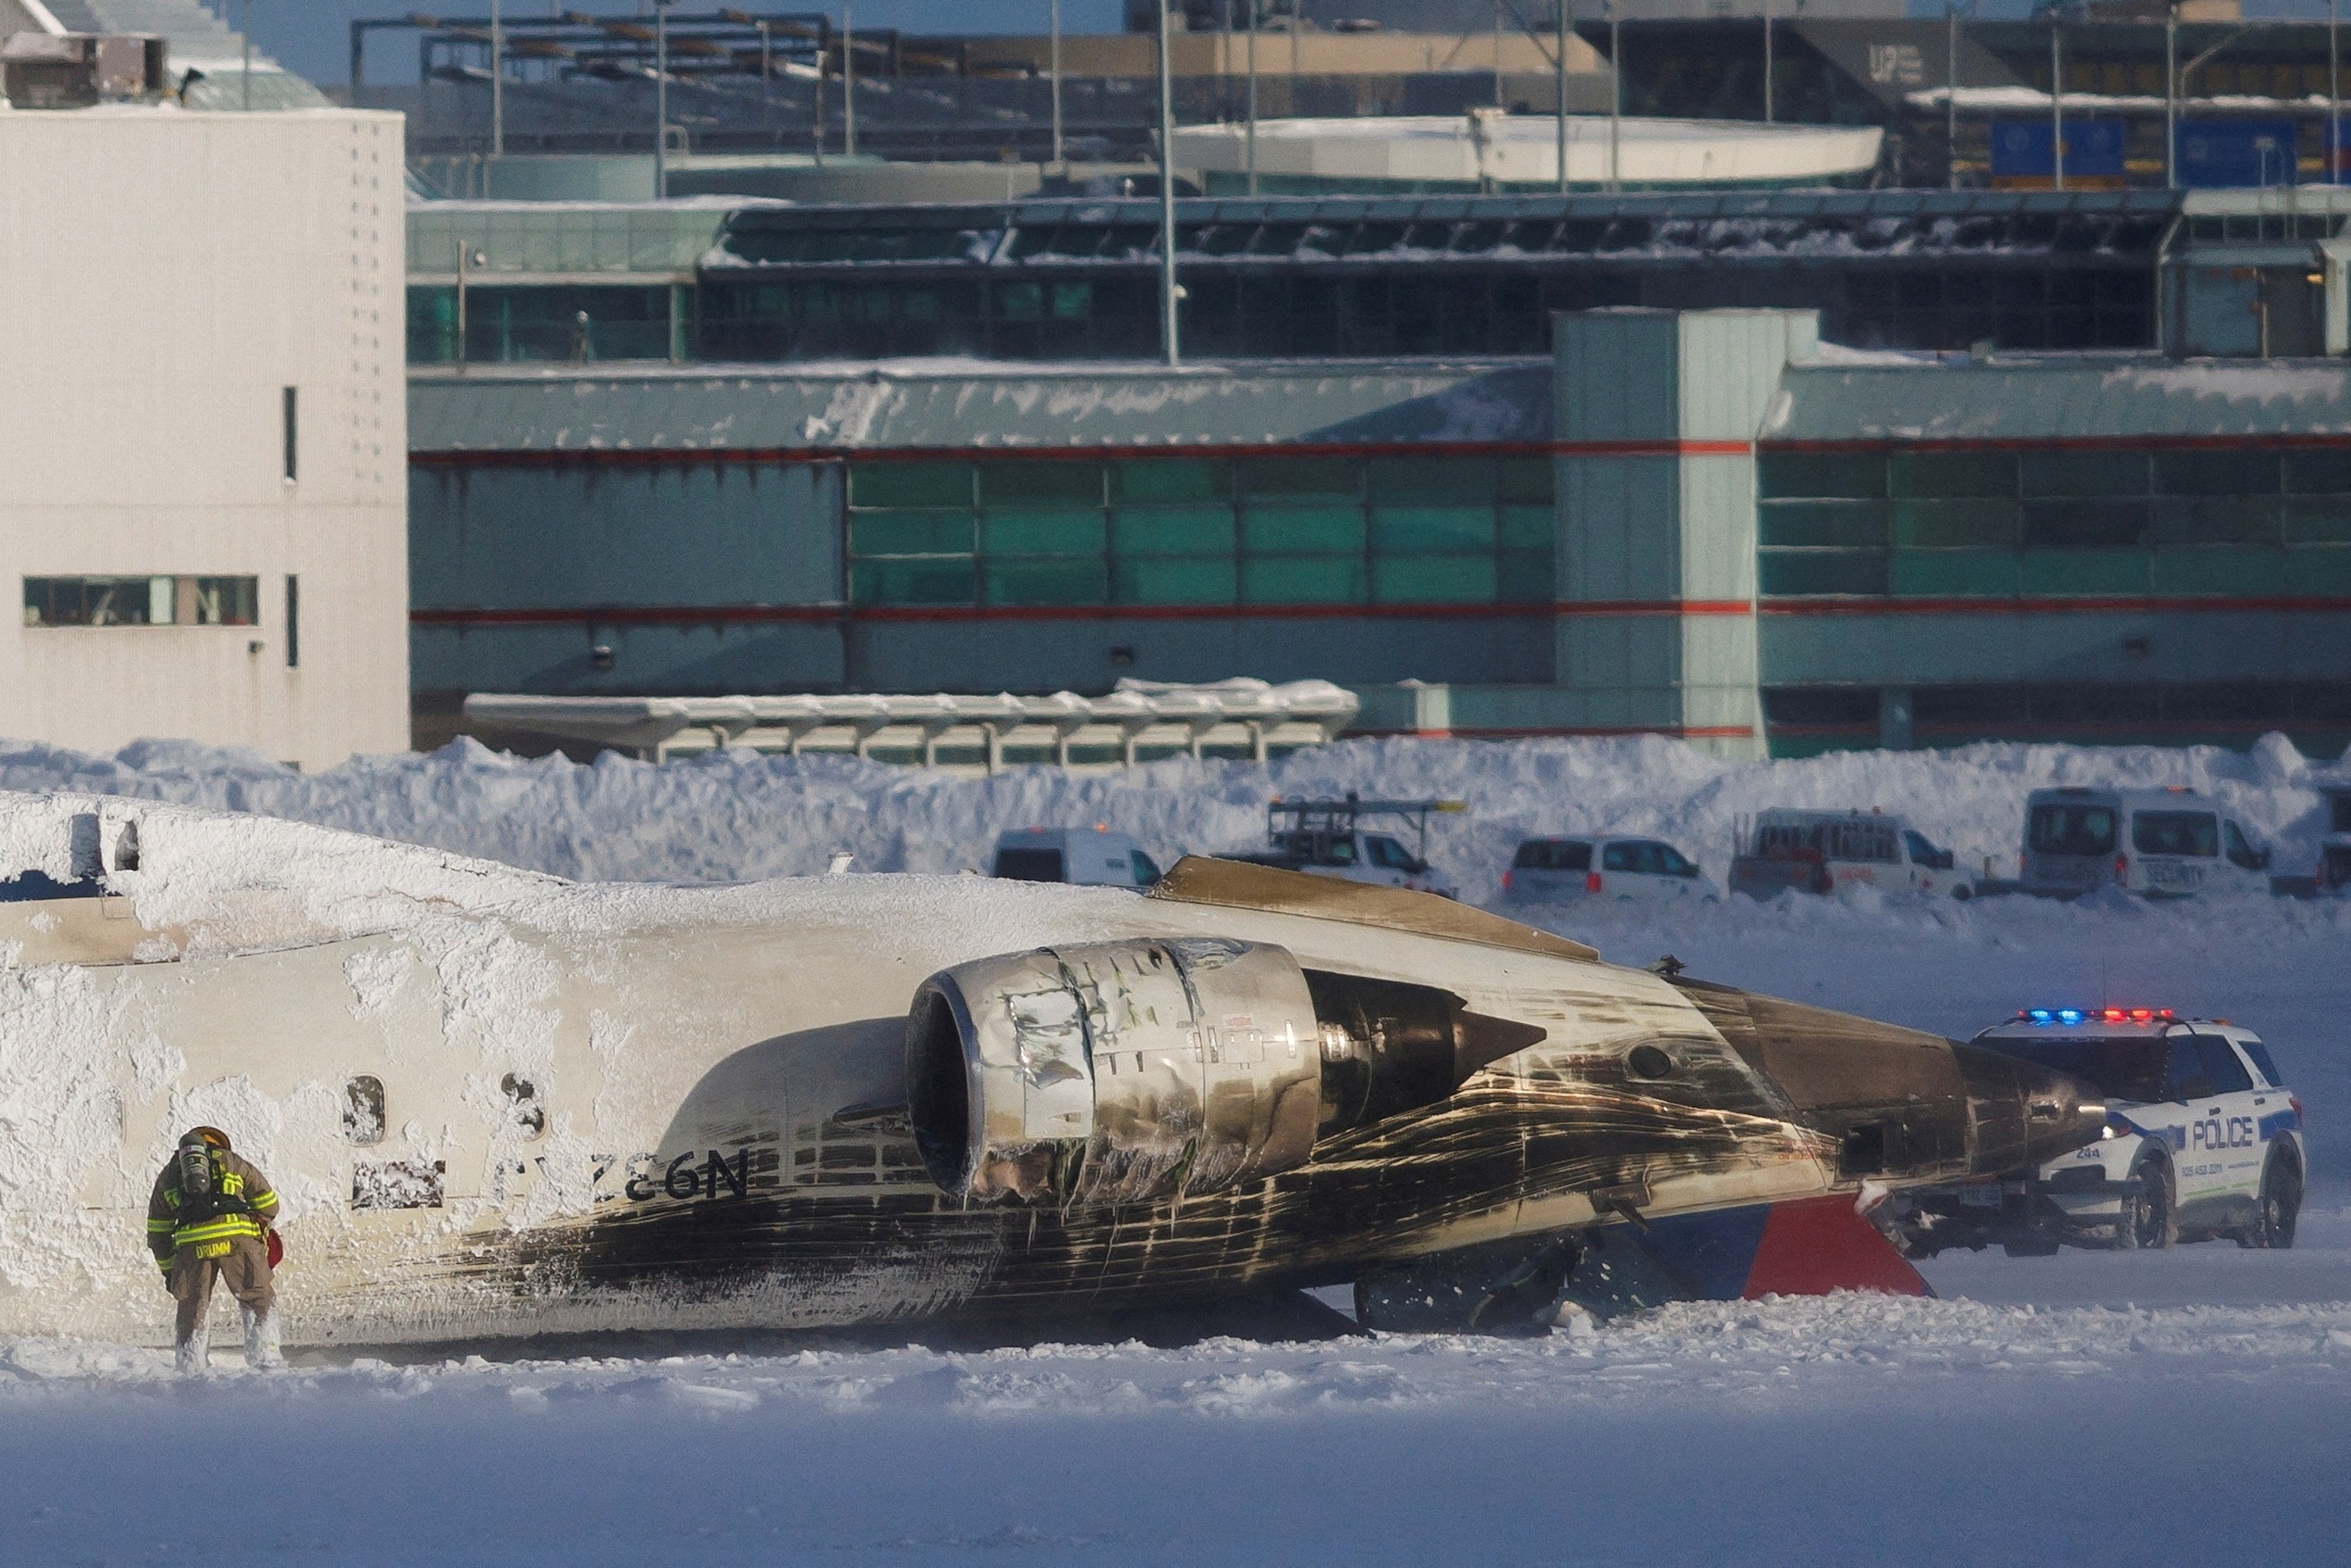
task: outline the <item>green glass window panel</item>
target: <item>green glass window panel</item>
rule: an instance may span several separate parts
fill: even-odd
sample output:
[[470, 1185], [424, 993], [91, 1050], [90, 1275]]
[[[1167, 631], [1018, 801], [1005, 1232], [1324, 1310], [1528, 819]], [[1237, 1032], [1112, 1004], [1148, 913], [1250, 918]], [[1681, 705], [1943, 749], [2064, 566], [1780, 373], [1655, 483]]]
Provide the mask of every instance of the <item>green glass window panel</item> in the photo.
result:
[[2006, 549], [1939, 549], [1924, 550], [1896, 549], [1891, 559], [1890, 587], [1894, 595], [1987, 597], [2013, 597], [2019, 591], [2018, 552]]
[[1359, 465], [1343, 458], [1246, 458], [1236, 463], [1236, 482], [1242, 496], [1340, 499], [1352, 500], [1361, 496]]
[[1058, 320], [1083, 320], [1090, 315], [1092, 307], [1092, 284], [1082, 281], [1056, 283], [1050, 287], [1049, 307], [1052, 318]]
[[1759, 507], [1759, 542], [1767, 546], [1841, 546], [1865, 548], [1883, 546], [1886, 540], [1886, 515], [1882, 504], [1867, 502], [1771, 502]]
[[2148, 459], [2143, 451], [2027, 453], [2022, 456], [2022, 493], [2034, 497], [2115, 497], [2145, 495], [2148, 487]]
[[2274, 450], [2158, 452], [2154, 456], [2154, 488], [2158, 495], [2211, 497], [2273, 495], [2280, 489], [2280, 457]]
[[2020, 580], [2022, 591], [2028, 595], [2137, 595], [2147, 592], [2150, 557], [2147, 551], [2129, 549], [2036, 549], [2024, 551], [2021, 560]]
[[1229, 556], [1219, 558], [1122, 559], [1113, 563], [1113, 601], [1123, 605], [1214, 605], [1234, 603], [1238, 594], [1238, 564]]
[[1886, 494], [1886, 458], [1880, 455], [1765, 453], [1758, 457], [1759, 493], [1765, 498], [1880, 498]]
[[1188, 556], [1234, 553], [1237, 538], [1235, 514], [1228, 506], [1119, 507], [1111, 512], [1111, 538], [1113, 549], [1122, 556]]
[[2284, 486], [2289, 493], [2306, 495], [2351, 495], [2351, 450], [2288, 451], [2284, 455]]
[[1042, 316], [1044, 300], [1042, 285], [1035, 283], [1007, 283], [998, 285], [995, 294], [998, 315], [1006, 319], [1034, 320]]
[[2154, 538], [2159, 545], [2247, 544], [2273, 544], [2280, 538], [2280, 503], [2276, 498], [2258, 496], [2220, 495], [2216, 496], [2159, 497], [2154, 504]]
[[920, 287], [904, 287], [898, 297], [898, 309], [901, 321], [910, 325], [934, 325], [944, 318], [944, 305], [940, 294], [935, 289]]
[[1511, 603], [1551, 603], [1556, 593], [1553, 551], [1547, 549], [1505, 549], [1498, 554], [1497, 599]]
[[1497, 569], [1492, 553], [1472, 555], [1374, 558], [1371, 565], [1374, 601], [1385, 604], [1490, 602], [1497, 597]]
[[1264, 556], [1242, 560], [1240, 571], [1240, 599], [1246, 604], [1361, 603], [1369, 596], [1366, 566], [1361, 558], [1322, 556]]
[[1541, 505], [1505, 505], [1500, 508], [1499, 539], [1503, 548], [1540, 549], [1548, 554], [1553, 543], [1555, 522], [1554, 510], [1549, 503]]
[[994, 507], [1006, 501], [1075, 507], [1099, 507], [1103, 501], [1104, 473], [1099, 464], [1050, 459], [986, 463], [978, 465], [979, 497], [982, 507]]
[[1108, 543], [1104, 515], [1099, 510], [1020, 510], [983, 512], [979, 528], [980, 549], [987, 556], [1100, 556]]
[[972, 467], [962, 464], [884, 463], [851, 465], [848, 476], [849, 504], [855, 507], [970, 507], [974, 497]]
[[895, 605], [971, 604], [975, 597], [975, 567], [967, 556], [960, 559], [864, 561], [853, 562], [851, 573], [852, 601], [861, 605]]
[[974, 549], [973, 520], [968, 511], [872, 511], [850, 514], [849, 544], [852, 557], [932, 555], [969, 555]]
[[1503, 458], [1499, 465], [1499, 495], [1504, 503], [1538, 503], [1547, 507], [1554, 498], [1554, 465], [1551, 458]]
[[1893, 503], [1894, 541], [1897, 547], [1933, 549], [2013, 549], [2018, 539], [2018, 511], [2013, 500], [1996, 498], [1945, 500], [1903, 500]]
[[2150, 536], [2149, 505], [2144, 500], [2083, 499], [2027, 501], [2022, 507], [2022, 540], [2028, 549], [2058, 550], [2141, 548]]
[[1253, 553], [1361, 552], [1365, 545], [1365, 524], [1363, 510], [1353, 506], [1248, 507], [1241, 514], [1241, 538], [1244, 550]]
[[1160, 504], [1228, 500], [1232, 491], [1231, 464], [1218, 459], [1140, 459], [1114, 464], [1111, 468], [1112, 499], [1116, 502]]
[[2351, 495], [2289, 498], [2286, 503], [2285, 536], [2289, 543], [2351, 543]]
[[2288, 568], [2295, 558], [2283, 549], [2243, 547], [2219, 547], [2207, 549], [2158, 551], [2153, 559], [2153, 591], [2168, 595], [2271, 595], [2301, 590], [2288, 581]]
[[2351, 547], [2337, 545], [2294, 549], [2283, 552], [2286, 558], [2285, 572], [2291, 593], [2332, 596], [2351, 596]]
[[1490, 503], [1499, 490], [1496, 465], [1491, 459], [1413, 457], [1374, 459], [1367, 465], [1364, 477], [1365, 494], [1375, 506], [1405, 507], [1430, 505]]
[[1999, 497], [2014, 496], [2017, 490], [2017, 458], [2013, 453], [1897, 453], [1888, 460], [1892, 496], [1911, 498]]
[[1759, 554], [1760, 590], [1764, 595], [1785, 596], [1832, 595], [1884, 595], [1887, 587], [1887, 554], [1886, 550], [1808, 549], [1804, 550], [1764, 550]]
[[1370, 538], [1374, 550], [1396, 554], [1454, 554], [1492, 549], [1497, 518], [1492, 507], [1389, 507], [1374, 505], [1371, 517]]
[[984, 563], [982, 572], [986, 603], [999, 606], [1037, 606], [1101, 604], [1108, 601], [1107, 565], [1098, 558], [1071, 559], [990, 560]]

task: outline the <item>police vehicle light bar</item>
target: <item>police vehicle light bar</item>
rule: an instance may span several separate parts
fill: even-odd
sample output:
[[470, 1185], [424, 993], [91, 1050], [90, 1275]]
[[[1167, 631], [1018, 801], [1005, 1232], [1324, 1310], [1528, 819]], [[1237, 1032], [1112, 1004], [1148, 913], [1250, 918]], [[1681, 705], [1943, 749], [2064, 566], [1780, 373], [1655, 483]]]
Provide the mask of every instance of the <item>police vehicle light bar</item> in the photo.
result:
[[2149, 1023], [2157, 1021], [2170, 1022], [2177, 1017], [2172, 1009], [2125, 1009], [2109, 1007], [2101, 1009], [2032, 1009], [2019, 1011], [2018, 1019], [2038, 1025], [2077, 1025], [2085, 1023]]

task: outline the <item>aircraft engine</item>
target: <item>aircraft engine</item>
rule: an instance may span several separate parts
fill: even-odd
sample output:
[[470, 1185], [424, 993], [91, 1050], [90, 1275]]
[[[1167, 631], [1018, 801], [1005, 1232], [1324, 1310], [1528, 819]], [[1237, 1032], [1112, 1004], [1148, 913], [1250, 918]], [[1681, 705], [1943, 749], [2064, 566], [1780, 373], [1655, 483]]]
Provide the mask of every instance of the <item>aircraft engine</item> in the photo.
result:
[[1180, 938], [1071, 946], [976, 961], [935, 975], [918, 989], [907, 1025], [908, 1109], [917, 1145], [933, 1180], [955, 1196], [1110, 1205], [1218, 1191], [1303, 1165], [1319, 1136], [1426, 1105], [1449, 1094], [1479, 1067], [1543, 1039], [1541, 1030], [1469, 1013], [1462, 998], [1435, 988], [1305, 970], [1284, 947], [1222, 939]]

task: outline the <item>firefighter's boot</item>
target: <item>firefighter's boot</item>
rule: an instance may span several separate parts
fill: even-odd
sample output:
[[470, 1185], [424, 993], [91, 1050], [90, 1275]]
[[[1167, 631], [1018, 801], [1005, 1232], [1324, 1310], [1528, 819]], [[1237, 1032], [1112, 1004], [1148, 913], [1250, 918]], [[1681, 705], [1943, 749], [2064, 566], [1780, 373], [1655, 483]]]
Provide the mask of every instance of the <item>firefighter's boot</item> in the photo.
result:
[[208, 1373], [210, 1366], [209, 1342], [210, 1327], [208, 1315], [198, 1320], [191, 1333], [177, 1343], [175, 1362], [177, 1373], [185, 1375], [201, 1375]]
[[263, 1312], [256, 1312], [250, 1306], [241, 1306], [245, 1335], [245, 1354], [247, 1365], [255, 1369], [278, 1369], [285, 1364], [281, 1348], [279, 1322], [275, 1309]]

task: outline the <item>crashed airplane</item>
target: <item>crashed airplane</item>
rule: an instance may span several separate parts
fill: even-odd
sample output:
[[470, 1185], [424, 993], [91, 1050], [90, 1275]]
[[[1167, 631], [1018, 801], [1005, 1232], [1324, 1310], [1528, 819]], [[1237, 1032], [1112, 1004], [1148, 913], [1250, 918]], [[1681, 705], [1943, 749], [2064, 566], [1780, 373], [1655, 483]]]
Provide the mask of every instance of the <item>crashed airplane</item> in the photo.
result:
[[[1855, 1193], [2030, 1166], [2098, 1137], [2105, 1112], [2069, 1079], [1932, 1036], [1663, 973], [1610, 966], [1579, 944], [1433, 896], [1189, 858], [1149, 893], [904, 875], [840, 875], [726, 887], [593, 886], [314, 827], [110, 799], [0, 796], [0, 1332], [156, 1339], [164, 1325], [140, 1228], [149, 1181], [186, 1124], [222, 1125], [273, 1179], [289, 1256], [279, 1293], [292, 1342], [379, 1343], [621, 1328], [820, 1327], [949, 1318], [1047, 1324], [1059, 1316], [1353, 1281], [1372, 1326], [1507, 1328], [1539, 1312], [1593, 1247], [1700, 1217], [1755, 1216], [1729, 1270], [1735, 1285], [1780, 1216], [1853, 1213]], [[1804, 1281], [1801, 1258], [1776, 1289], [1870, 1282], [1868, 1274]]]

